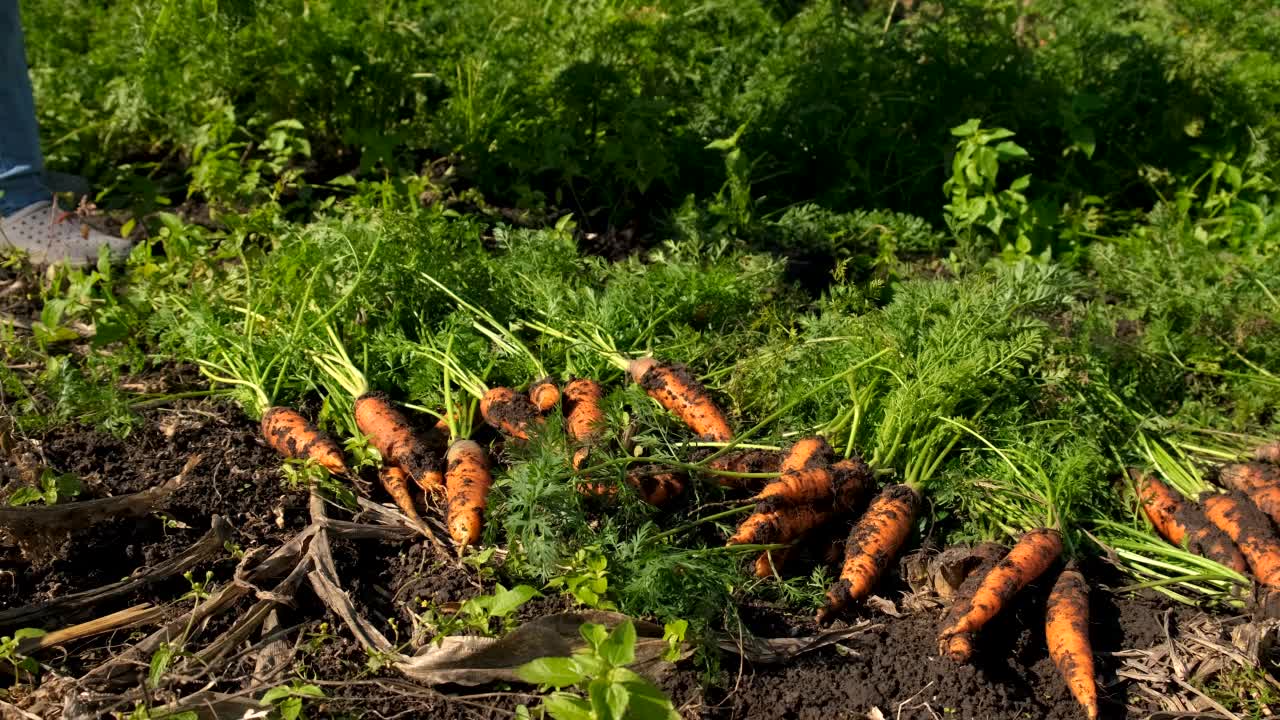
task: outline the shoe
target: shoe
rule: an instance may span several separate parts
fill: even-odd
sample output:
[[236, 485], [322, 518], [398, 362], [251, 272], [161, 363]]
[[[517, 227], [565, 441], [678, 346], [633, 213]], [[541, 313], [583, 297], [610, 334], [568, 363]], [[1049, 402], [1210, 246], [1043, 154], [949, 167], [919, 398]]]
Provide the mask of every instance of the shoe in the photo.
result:
[[26, 253], [31, 264], [42, 267], [54, 264], [65, 264], [75, 268], [97, 264], [99, 247], [106, 245], [112, 261], [122, 260], [129, 254], [132, 244], [129, 240], [100, 232], [87, 225], [78, 214], [60, 211], [51, 201], [41, 201], [28, 206], [9, 216], [0, 219], [0, 251], [16, 249]]

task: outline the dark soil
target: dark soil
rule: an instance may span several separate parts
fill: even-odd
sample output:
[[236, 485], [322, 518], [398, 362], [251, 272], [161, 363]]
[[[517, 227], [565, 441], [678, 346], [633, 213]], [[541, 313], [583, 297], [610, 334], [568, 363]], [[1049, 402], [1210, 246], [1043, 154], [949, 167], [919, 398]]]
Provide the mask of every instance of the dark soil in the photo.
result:
[[[143, 566], [169, 558], [207, 532], [212, 514], [223, 515], [235, 529], [234, 542], [243, 549], [276, 547], [307, 524], [306, 494], [283, 483], [279, 459], [260, 439], [257, 425], [232, 409], [208, 403], [182, 404], [148, 410], [143, 425], [125, 440], [83, 427], [60, 430], [25, 442], [47, 467], [79, 475], [87, 490], [81, 499], [139, 491], [175, 477], [192, 456], [200, 456], [186, 481], [158, 516], [104, 523], [70, 535], [45, 557], [24, 557], [13, 547], [0, 547], [0, 609], [36, 602], [112, 582]], [[864, 717], [876, 707], [888, 718], [1074, 719], [1081, 716], [1048, 655], [1044, 639], [1044, 605], [1052, 580], [1045, 579], [1029, 588], [977, 638], [974, 662], [963, 666], [939, 657], [936, 637], [944, 615], [941, 609], [894, 617], [862, 610], [873, 625], [866, 633], [779, 665], [749, 665], [726, 653], [712, 677], [690, 661], [659, 681], [687, 716], [714, 719]], [[507, 717], [529, 688], [424, 689], [407, 698], [395, 672], [377, 665], [304, 586], [297, 607], [282, 611], [281, 624], [296, 627], [300, 664], [330, 695], [317, 714], [357, 711], [382, 716], [446, 718]], [[342, 584], [360, 611], [397, 643], [410, 643], [426, 606], [446, 611], [476, 594], [492, 591], [493, 582], [421, 542], [333, 541], [333, 551]], [[1148, 648], [1164, 640], [1164, 617], [1171, 614], [1174, 633], [1183, 610], [1158, 601], [1117, 596], [1099, 589], [1100, 568], [1085, 567], [1091, 582], [1091, 627], [1106, 718], [1124, 718], [1127, 681], [1117, 678], [1113, 650]], [[806, 636], [819, 631], [809, 613], [761, 603], [740, 608], [746, 629], [762, 637]], [[74, 675], [101, 662], [131, 642], [127, 632], [88, 640], [43, 659]], [[95, 610], [98, 615], [142, 601], [168, 605], [191, 588], [179, 577]], [[514, 614], [516, 623], [571, 608], [564, 595], [535, 598]], [[229, 552], [196, 572], [212, 571], [214, 584], [226, 583], [236, 562]], [[249, 599], [207, 628], [201, 638], [212, 638], [248, 607]], [[885, 587], [879, 592], [894, 597], [904, 588]]]

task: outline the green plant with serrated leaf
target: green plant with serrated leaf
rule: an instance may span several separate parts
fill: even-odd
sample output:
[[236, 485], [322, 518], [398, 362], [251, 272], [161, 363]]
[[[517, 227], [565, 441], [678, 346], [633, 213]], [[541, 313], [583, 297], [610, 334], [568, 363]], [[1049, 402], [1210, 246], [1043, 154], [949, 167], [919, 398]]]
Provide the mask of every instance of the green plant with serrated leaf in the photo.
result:
[[20, 506], [35, 503], [43, 503], [49, 507], [78, 496], [83, 490], [83, 486], [79, 479], [73, 474], [59, 474], [46, 467], [42, 472], [39, 481], [39, 487], [23, 487], [16, 490], [9, 497], [8, 504], [12, 506]]
[[551, 579], [547, 584], [546, 589], [559, 590], [571, 596], [580, 604], [599, 610], [616, 610], [616, 604], [605, 597], [609, 591], [608, 560], [600, 551], [598, 547], [590, 547], [577, 550], [566, 574]]
[[[604, 625], [588, 623], [581, 626], [580, 632], [588, 647], [570, 657], [551, 657], [534, 660], [517, 668], [517, 674], [524, 681], [554, 690], [546, 696], [537, 711], [556, 720], [679, 720], [679, 716], [669, 698], [647, 679], [626, 667], [635, 661], [636, 629], [628, 618], [610, 632]], [[564, 688], [574, 688], [579, 692], [570, 692]]]
[[[539, 593], [533, 586], [519, 585], [509, 589], [497, 583], [493, 593], [474, 597], [462, 603], [455, 612], [450, 613], [429, 602], [423, 601], [424, 610], [421, 619], [424, 624], [437, 630], [436, 641], [440, 642], [445, 637], [463, 631], [470, 631], [489, 636], [503, 635], [512, 629], [515, 621], [511, 616], [518, 609]], [[495, 619], [499, 626], [494, 628]]]
[[1003, 128], [982, 128], [980, 119], [973, 119], [952, 129], [952, 135], [959, 138], [952, 163], [951, 176], [942, 187], [949, 201], [944, 207], [945, 218], [952, 231], [962, 238], [973, 242], [988, 239], [996, 241], [1007, 254], [1026, 256], [1033, 251], [1034, 213], [1024, 192], [1031, 184], [1031, 175], [1022, 175], [1001, 189], [998, 176], [1002, 165], [1029, 158], [1028, 152], [1012, 140], [1013, 132]]

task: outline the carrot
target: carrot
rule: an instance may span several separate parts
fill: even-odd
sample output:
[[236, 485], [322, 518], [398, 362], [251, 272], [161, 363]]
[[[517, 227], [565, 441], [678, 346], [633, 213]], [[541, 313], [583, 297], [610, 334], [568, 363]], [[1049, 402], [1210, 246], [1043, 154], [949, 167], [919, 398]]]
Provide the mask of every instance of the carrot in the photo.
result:
[[[957, 649], [949, 642], [954, 635], [976, 632], [998, 613], [1022, 588], [1045, 572], [1060, 556], [1062, 549], [1062, 537], [1056, 529], [1041, 528], [1024, 534], [1005, 557], [984, 575], [966, 611], [940, 633], [940, 646], [944, 651]], [[968, 654], [955, 654], [952, 659], [963, 662], [968, 659]]]
[[379, 477], [382, 485], [400, 510], [413, 521], [420, 522], [420, 517], [416, 509], [409, 487], [409, 479], [406, 472], [396, 465], [384, 465], [380, 470]]
[[1248, 463], [1226, 465], [1219, 469], [1218, 477], [1222, 485], [1245, 495], [1261, 510], [1269, 516], [1276, 524], [1280, 526], [1280, 467], [1267, 463], [1254, 462]]
[[341, 449], [335, 440], [321, 431], [297, 411], [283, 407], [270, 407], [263, 415], [261, 421], [261, 432], [268, 445], [285, 457], [300, 459], [310, 459], [333, 474], [344, 475], [348, 473]]
[[[970, 611], [974, 597], [984, 578], [1006, 554], [1006, 548], [995, 543], [982, 543], [972, 548], [971, 552], [978, 560], [978, 564], [970, 570], [961, 582], [954, 595], [952, 604], [949, 609], [942, 624], [943, 628], [949, 627]], [[944, 651], [953, 657], [970, 657], [973, 651], [973, 633], [957, 633], [950, 638]]]
[[1264, 585], [1271, 587], [1280, 587], [1280, 542], [1267, 517], [1241, 494], [1233, 491], [1221, 493], [1207, 492], [1201, 495], [1200, 502], [1208, 519], [1227, 534], [1243, 554], [1255, 578]]
[[1089, 720], [1095, 720], [1098, 715], [1098, 697], [1091, 646], [1088, 629], [1089, 620], [1088, 589], [1083, 575], [1071, 564], [1060, 573], [1048, 598], [1046, 617], [1046, 635], [1050, 655], [1073, 695], [1084, 708]]
[[[736, 473], [774, 473], [779, 471], [784, 454], [780, 451], [760, 450], [741, 450], [727, 453], [711, 461], [707, 466], [713, 470]], [[716, 480], [720, 486], [729, 489], [736, 489], [752, 491], [758, 491], [771, 481], [765, 478], [751, 478], [717, 475]]]
[[815, 436], [801, 439], [793, 445], [781, 464], [779, 479], [767, 485], [756, 497], [757, 501], [770, 503], [779, 507], [802, 504], [828, 499], [834, 495], [830, 465], [834, 453], [824, 437]]
[[711, 441], [728, 442], [733, 435], [725, 416], [704, 387], [682, 365], [661, 363], [652, 358], [642, 358], [631, 361], [628, 367], [630, 377], [665, 408], [673, 412], [702, 439]]
[[827, 592], [825, 605], [817, 614], [817, 622], [823, 623], [852, 601], [857, 603], [866, 597], [905, 541], [915, 520], [921, 499], [918, 491], [909, 485], [896, 484], [885, 487], [851, 530], [845, 545], [845, 558], [840, 578]]
[[634, 468], [627, 473], [626, 481], [635, 488], [644, 500], [653, 506], [661, 506], [683, 493], [687, 476], [683, 473], [659, 464], [646, 464]]
[[480, 401], [481, 414], [487, 423], [507, 435], [522, 440], [529, 440], [530, 426], [539, 423], [541, 419], [534, 404], [525, 396], [505, 387], [496, 387], [485, 392]]
[[780, 573], [782, 568], [793, 552], [793, 547], [781, 548], [783, 549], [762, 552], [753, 563], [753, 573], [755, 577], [763, 579], [772, 577], [776, 571]]
[[599, 383], [591, 379], [581, 378], [573, 380], [566, 385], [564, 391], [564, 410], [566, 418], [566, 429], [571, 441], [579, 446], [573, 451], [572, 464], [577, 471], [585, 466], [590, 452], [589, 444], [598, 437], [603, 430], [604, 415], [600, 405], [603, 395], [603, 390]]
[[1273, 464], [1280, 464], [1280, 440], [1276, 440], [1259, 447], [1254, 452], [1254, 460], [1261, 462], [1265, 462]]
[[809, 505], [789, 507], [756, 511], [740, 524], [735, 534], [728, 539], [727, 545], [784, 543], [796, 539], [810, 530], [821, 525], [831, 518], [832, 513]]
[[485, 452], [478, 443], [465, 439], [454, 442], [447, 453], [446, 488], [447, 522], [450, 534], [460, 549], [479, 541], [485, 507], [492, 480]]
[[1139, 501], [1145, 513], [1155, 527], [1158, 534], [1172, 544], [1181, 547], [1185, 545], [1188, 551], [1212, 560], [1241, 573], [1248, 571], [1245, 558], [1227, 535], [1208, 520], [1196, 505], [1186, 501], [1153, 474], [1141, 472], [1131, 468], [1130, 476], [1137, 482]]
[[554, 408], [561, 398], [560, 391], [553, 377], [547, 377], [533, 383], [530, 387], [528, 393], [529, 399], [540, 413], [545, 413]]
[[386, 394], [376, 391], [363, 394], [355, 400], [354, 413], [356, 424], [360, 432], [367, 436], [386, 462], [397, 465], [417, 482], [432, 464], [429, 453], [405, 417], [393, 404]]

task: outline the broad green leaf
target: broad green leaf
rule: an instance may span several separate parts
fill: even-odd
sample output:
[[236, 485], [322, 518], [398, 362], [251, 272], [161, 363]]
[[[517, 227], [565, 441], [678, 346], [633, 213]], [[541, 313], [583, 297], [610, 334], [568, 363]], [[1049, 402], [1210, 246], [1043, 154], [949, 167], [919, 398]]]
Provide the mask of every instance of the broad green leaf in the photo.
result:
[[317, 686], [310, 684], [297, 685], [291, 688], [291, 692], [295, 695], [312, 698], [324, 698], [326, 696], [323, 690]]
[[580, 633], [592, 648], [598, 648], [600, 644], [606, 640], [608, 636], [608, 631], [605, 626], [593, 623], [584, 623], [580, 628]]
[[44, 495], [40, 490], [30, 487], [22, 487], [13, 492], [10, 496], [8, 502], [12, 506], [20, 506], [44, 500]]
[[593, 715], [590, 704], [584, 699], [568, 693], [556, 692], [547, 697], [544, 701], [543, 706], [547, 713], [557, 720], [597, 720]]
[[604, 677], [593, 679], [588, 687], [588, 697], [594, 716], [602, 720], [622, 720], [621, 716], [614, 715], [610, 709], [609, 700], [609, 690], [611, 683]]
[[1028, 174], [1015, 179], [1010, 185], [1009, 189], [1016, 192], [1020, 192], [1029, 187], [1032, 175]]
[[635, 660], [636, 631], [632, 622], [628, 619], [619, 624], [604, 642], [600, 644], [598, 651], [601, 657], [612, 666], [619, 667], [628, 665]]
[[301, 698], [296, 696], [289, 696], [277, 705], [277, 710], [282, 720], [296, 720], [300, 717], [303, 707], [303, 702]]
[[285, 686], [280, 686], [269, 689], [260, 700], [260, 705], [270, 705], [290, 695], [290, 689]]
[[626, 716], [627, 711], [630, 701], [630, 691], [623, 685], [615, 683], [609, 683], [606, 690], [607, 704], [612, 716], [617, 720], [623, 720]]
[[573, 659], [584, 674], [588, 676], [596, 676], [604, 674], [608, 671], [608, 664], [593, 651], [575, 653]]
[[150, 662], [147, 683], [153, 689], [158, 687], [160, 682], [170, 665], [173, 654], [173, 646], [168, 643], [162, 643], [153, 655]]
[[536, 659], [518, 667], [515, 672], [523, 680], [532, 684], [552, 686], [558, 688], [576, 685], [585, 679], [583, 672], [578, 663], [574, 659], [559, 657], [549, 657]]
[[1019, 145], [1011, 141], [1005, 141], [996, 146], [996, 151], [1002, 159], [1023, 158], [1029, 157], [1029, 153]]
[[966, 137], [974, 134], [980, 126], [982, 120], [974, 118], [961, 125], [951, 129], [951, 135], [959, 137]]
[[36, 628], [20, 628], [14, 632], [13, 639], [16, 641], [20, 642], [24, 640], [42, 637], [47, 634], [44, 630]]
[[537, 589], [527, 585], [519, 585], [512, 589], [496, 593], [488, 609], [490, 614], [495, 617], [504, 617], [514, 611], [537, 594]]

